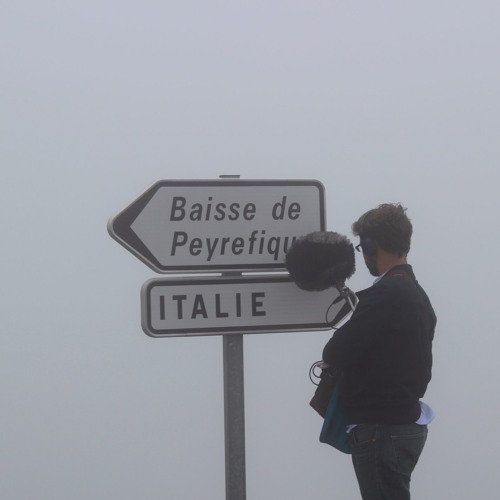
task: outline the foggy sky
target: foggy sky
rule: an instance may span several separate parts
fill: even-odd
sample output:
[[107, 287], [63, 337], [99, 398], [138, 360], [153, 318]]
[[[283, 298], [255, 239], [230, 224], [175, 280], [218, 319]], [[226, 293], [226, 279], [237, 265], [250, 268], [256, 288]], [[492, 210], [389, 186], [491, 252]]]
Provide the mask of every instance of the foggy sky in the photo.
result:
[[[0, 497], [5, 500], [224, 499], [224, 440], [221, 336], [151, 339], [141, 331], [139, 296], [144, 281], [159, 276], [110, 238], [105, 227], [109, 218], [158, 179], [215, 179], [222, 174], [238, 174], [245, 179], [317, 179], [326, 186], [327, 228], [351, 236], [350, 225], [361, 213], [383, 202], [403, 202], [415, 228], [409, 260], [438, 313], [433, 376], [425, 400], [438, 413], [412, 481], [413, 496], [428, 500], [496, 499], [500, 460], [493, 446], [500, 440], [494, 419], [500, 410], [498, 354], [500, 346], [497, 311], [500, 134], [499, 3], [487, 0], [430, 2], [274, 1], [48, 1], [2, 1], [0, 20], [2, 66], [0, 135], [2, 256], [0, 378], [2, 436]], [[314, 389], [308, 378], [308, 367], [319, 358], [330, 332], [245, 335], [245, 372], [247, 499], [252, 500], [322, 498], [359, 499], [350, 458], [318, 442], [321, 420], [307, 405]], [[360, 259], [348, 285], [355, 290], [370, 286], [372, 280]]]

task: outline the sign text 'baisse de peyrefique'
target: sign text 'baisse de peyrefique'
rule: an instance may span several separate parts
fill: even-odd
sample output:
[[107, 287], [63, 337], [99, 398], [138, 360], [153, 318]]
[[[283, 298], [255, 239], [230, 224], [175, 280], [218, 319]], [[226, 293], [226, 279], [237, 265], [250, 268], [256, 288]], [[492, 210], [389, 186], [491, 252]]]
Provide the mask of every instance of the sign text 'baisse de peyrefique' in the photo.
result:
[[108, 222], [108, 231], [112, 237], [153, 269], [159, 273], [244, 270], [283, 270], [285, 254], [297, 238], [309, 232], [325, 230], [324, 201], [324, 190], [321, 182], [306, 180], [279, 181], [271, 180], [250, 181], [230, 179], [232, 180], [158, 181]]

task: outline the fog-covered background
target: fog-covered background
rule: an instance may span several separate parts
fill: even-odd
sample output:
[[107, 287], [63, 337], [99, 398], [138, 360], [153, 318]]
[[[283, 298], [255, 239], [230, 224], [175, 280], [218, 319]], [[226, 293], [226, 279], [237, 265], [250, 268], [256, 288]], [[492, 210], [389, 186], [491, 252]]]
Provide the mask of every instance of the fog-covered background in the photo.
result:
[[[0, 95], [1, 223], [2, 233], [0, 343], [1, 498], [7, 500], [219, 500], [224, 498], [224, 441], [221, 337], [151, 339], [141, 331], [139, 297], [141, 285], [156, 274], [109, 237], [106, 221], [157, 179], [216, 179], [221, 174], [238, 174], [245, 179], [319, 179], [326, 187], [328, 228], [351, 236], [350, 225], [362, 212], [386, 201], [402, 201], [415, 226], [410, 261], [433, 302], [439, 318], [434, 347], [436, 369], [425, 400], [438, 412], [412, 483], [415, 499], [497, 499], [500, 461], [496, 447], [500, 437], [496, 418], [500, 410], [498, 354], [500, 347], [497, 313], [500, 127], [499, 4], [495, 1], [329, 1], [73, 0], [3, 0], [0, 5], [1, 91]], [[330, 332], [247, 335], [244, 340], [245, 357], [247, 492], [248, 500], [324, 498], [355, 499], [359, 497], [350, 458], [318, 442], [320, 419], [307, 405], [314, 388], [307, 377], [310, 364], [318, 359]], [[356, 275], [347, 283], [356, 290], [371, 285], [371, 278], [359, 259]]]

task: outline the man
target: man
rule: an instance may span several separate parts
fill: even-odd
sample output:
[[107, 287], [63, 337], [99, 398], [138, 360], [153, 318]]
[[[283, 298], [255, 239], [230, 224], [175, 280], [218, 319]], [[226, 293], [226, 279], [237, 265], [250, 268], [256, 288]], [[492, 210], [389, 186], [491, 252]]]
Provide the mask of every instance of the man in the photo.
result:
[[433, 411], [421, 400], [431, 379], [432, 357], [432, 342], [437, 318], [428, 297], [417, 281], [407, 260], [413, 227], [401, 204], [384, 204], [363, 214], [352, 226], [353, 234], [360, 237], [360, 243], [355, 249], [362, 250], [367, 269], [377, 278], [371, 287], [358, 293], [359, 302], [350, 320], [337, 331], [324, 348], [323, 361], [338, 369], [340, 400], [346, 412], [353, 464], [363, 500], [405, 500], [410, 498], [410, 477], [426, 441], [428, 424], [433, 419]]

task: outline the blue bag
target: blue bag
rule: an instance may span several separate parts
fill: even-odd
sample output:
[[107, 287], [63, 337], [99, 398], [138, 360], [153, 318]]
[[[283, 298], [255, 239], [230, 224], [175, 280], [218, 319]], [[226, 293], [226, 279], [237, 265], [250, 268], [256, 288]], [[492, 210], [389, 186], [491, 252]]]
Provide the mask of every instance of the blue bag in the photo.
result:
[[349, 435], [347, 432], [347, 427], [348, 425], [345, 413], [339, 401], [339, 395], [338, 384], [336, 384], [329, 402], [320, 435], [320, 442], [328, 444], [334, 447], [340, 451], [347, 454], [351, 453], [349, 442]]

